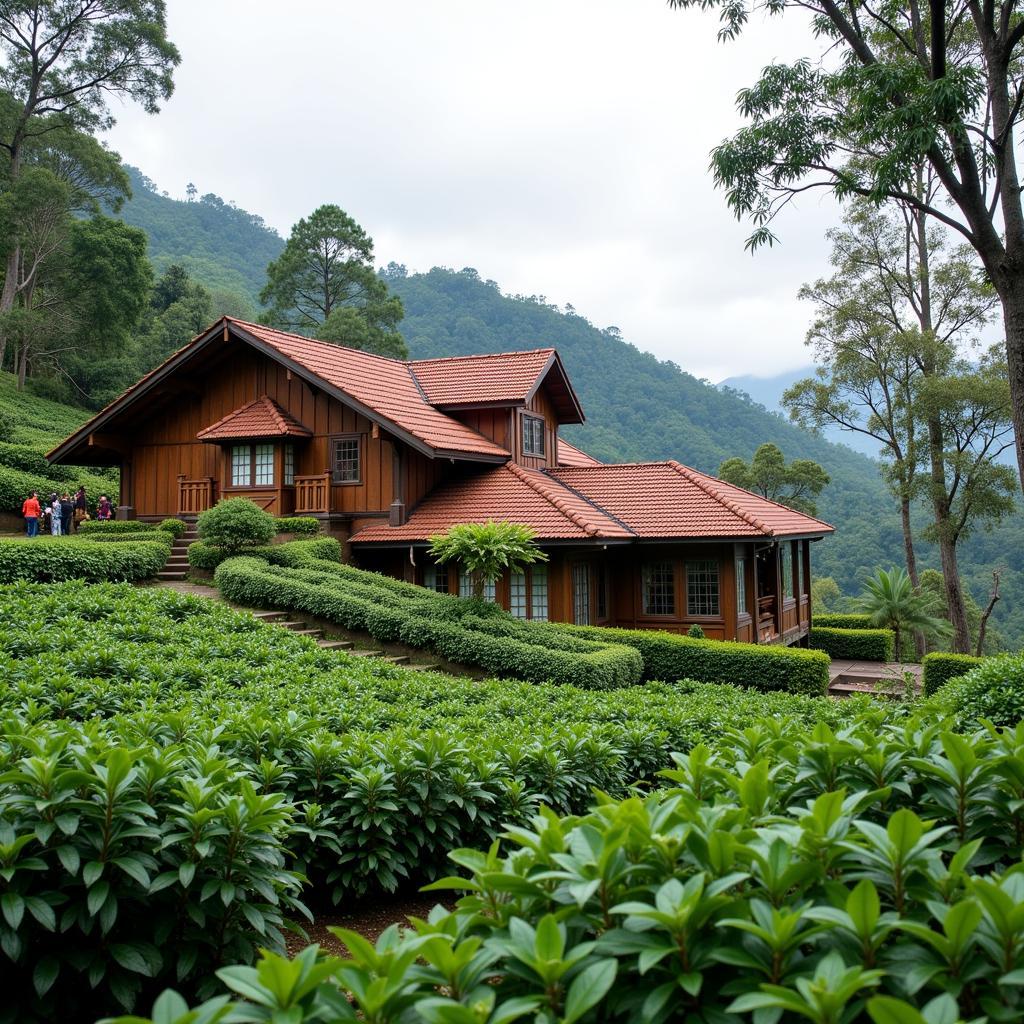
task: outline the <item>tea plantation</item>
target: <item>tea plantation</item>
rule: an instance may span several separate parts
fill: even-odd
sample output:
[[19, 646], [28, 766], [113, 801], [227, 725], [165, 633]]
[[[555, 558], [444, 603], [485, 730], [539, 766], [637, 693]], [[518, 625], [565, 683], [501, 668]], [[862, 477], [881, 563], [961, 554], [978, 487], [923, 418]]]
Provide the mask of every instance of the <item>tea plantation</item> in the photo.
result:
[[[1013, 721], [1017, 706], [998, 695], [1024, 679], [1020, 658], [985, 663], [988, 676], [949, 685], [919, 708], [671, 681], [608, 690], [421, 674], [340, 654], [215, 602], [126, 584], [14, 584], [0, 588], [0, 972], [4, 980], [0, 1020], [89, 1020], [131, 1009], [161, 1021], [585, 1021], [894, 1021], [1020, 1020], [1024, 1014], [1024, 727], [999, 731], [964, 714], [964, 701], [989, 693], [988, 716]], [[345, 933], [350, 959], [283, 958], [285, 931], [308, 922], [311, 911], [430, 881], [465, 893], [454, 915], [438, 911], [408, 934], [384, 933], [376, 947]]]

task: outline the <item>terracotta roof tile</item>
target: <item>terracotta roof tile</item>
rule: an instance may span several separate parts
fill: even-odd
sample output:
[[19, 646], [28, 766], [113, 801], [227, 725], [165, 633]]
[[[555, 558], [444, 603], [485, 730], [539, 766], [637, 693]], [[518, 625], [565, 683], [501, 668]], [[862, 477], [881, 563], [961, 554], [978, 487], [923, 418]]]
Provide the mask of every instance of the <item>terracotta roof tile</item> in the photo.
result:
[[558, 463], [559, 467], [576, 467], [601, 465], [601, 462], [559, 436], [557, 449]]
[[262, 325], [226, 318], [229, 322], [307, 370], [429, 447], [438, 451], [499, 457], [510, 455], [507, 451], [466, 425], [452, 418], [430, 405], [407, 363], [273, 329]]
[[351, 538], [352, 543], [424, 541], [456, 524], [485, 522], [490, 519], [522, 523], [534, 529], [541, 540], [626, 539], [632, 537], [630, 531], [582, 497], [541, 471], [527, 469], [511, 463], [443, 484], [434, 491], [416, 508], [403, 526], [393, 527], [383, 524], [375, 524], [361, 530]]
[[547, 475], [567, 485], [628, 527], [640, 538], [768, 537], [833, 532], [833, 527], [826, 523], [672, 461], [667, 462], [565, 467], [547, 471]]
[[197, 438], [204, 441], [214, 441], [266, 437], [270, 438], [291, 437], [312, 437], [312, 431], [297, 420], [274, 400], [265, 395], [231, 412], [215, 423], [198, 432]]
[[540, 376], [555, 354], [553, 347], [535, 350], [411, 361], [410, 365], [430, 404], [440, 406], [450, 406], [525, 401], [535, 387]]

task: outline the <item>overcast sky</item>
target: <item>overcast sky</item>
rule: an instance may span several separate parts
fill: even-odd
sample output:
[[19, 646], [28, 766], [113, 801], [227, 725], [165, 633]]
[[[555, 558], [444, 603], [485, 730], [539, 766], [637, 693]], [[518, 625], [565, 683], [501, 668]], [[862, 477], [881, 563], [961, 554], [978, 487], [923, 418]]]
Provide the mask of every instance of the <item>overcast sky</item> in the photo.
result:
[[746, 373], [769, 375], [810, 362], [803, 340], [811, 310], [795, 298], [800, 284], [827, 271], [826, 231], [839, 217], [832, 202], [812, 195], [787, 212], [776, 228], [783, 245], [751, 256], [742, 247], [750, 226], [734, 221], [708, 172], [709, 150], [740, 125], [734, 97], [768, 63], [817, 52], [799, 13], [767, 21], [757, 14], [740, 42], [719, 44], [716, 14], [672, 11], [663, 0], [290, 0], [169, 0], [169, 34], [182, 52], [174, 96], [155, 118], [124, 108], [108, 142], [171, 195], [183, 198], [188, 181], [263, 217], [285, 236], [293, 223], [322, 203], [338, 203], [374, 237], [379, 265], [395, 260], [414, 270], [472, 266], [510, 293], [541, 294], [560, 305], [570, 303], [599, 327], [618, 325], [627, 340], [711, 381]]

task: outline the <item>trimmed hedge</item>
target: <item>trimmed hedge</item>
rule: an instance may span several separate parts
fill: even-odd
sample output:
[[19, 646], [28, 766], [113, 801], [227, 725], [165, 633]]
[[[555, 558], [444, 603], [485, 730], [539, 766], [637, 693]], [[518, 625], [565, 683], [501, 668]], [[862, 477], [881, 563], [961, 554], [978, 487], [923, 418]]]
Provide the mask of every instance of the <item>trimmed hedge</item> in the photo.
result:
[[296, 516], [294, 517], [282, 517], [275, 520], [277, 533], [289, 533], [307, 536], [314, 536], [320, 533], [320, 522], [315, 517], [307, 516]]
[[97, 544], [90, 538], [40, 538], [0, 540], [0, 583], [23, 581], [56, 582], [78, 579], [88, 582], [113, 581], [134, 582], [151, 579], [162, 569], [168, 558], [170, 545], [158, 539]]
[[[965, 674], [950, 679], [931, 701], [931, 707], [954, 717], [956, 730], [963, 731], [985, 727], [989, 722], [998, 727], [1014, 729], [1024, 720], [1024, 652], [1014, 654], [1004, 654], [982, 659], [969, 659], [977, 663]], [[945, 657], [959, 657], [967, 661], [968, 656], [945, 655]]]
[[[342, 551], [340, 541], [331, 537], [321, 537], [316, 539], [292, 541], [281, 544], [255, 547], [243, 549], [241, 555], [263, 558], [273, 564], [287, 566], [295, 566], [310, 559], [322, 560], [333, 563], [340, 561]], [[187, 548], [188, 563], [193, 569], [214, 570], [230, 555], [221, 548], [198, 540]]]
[[809, 645], [811, 649], [825, 651], [831, 658], [885, 662], [893, 662], [895, 654], [895, 635], [892, 630], [876, 628], [835, 628], [819, 626], [815, 622], [811, 628], [809, 634]]
[[869, 615], [860, 613], [827, 613], [823, 614], [813, 614], [812, 619], [812, 627], [818, 627], [857, 630], [871, 630], [877, 628]]
[[158, 530], [167, 532], [171, 534], [176, 538], [183, 536], [187, 529], [187, 524], [182, 520], [175, 518], [167, 518], [158, 523]]
[[80, 522], [77, 532], [81, 534], [119, 534], [156, 531], [159, 527], [155, 523], [136, 520], [101, 520], [91, 519]]
[[568, 632], [578, 636], [622, 643], [634, 648], [643, 656], [643, 680], [666, 680], [688, 679], [702, 682], [727, 683], [767, 691], [783, 691], [817, 696], [827, 694], [829, 682], [829, 658], [824, 652], [777, 646], [755, 645], [695, 638], [653, 630], [630, 630], [611, 627], [594, 627], [552, 623], [540, 628]]
[[93, 531], [84, 535], [81, 540], [92, 543], [151, 542], [165, 544], [169, 547], [173, 546], [175, 538], [170, 532], [158, 530], [150, 531], [131, 531], [117, 532]]
[[[292, 552], [288, 555], [305, 568], [272, 567], [260, 557], [235, 557], [220, 563], [215, 574], [216, 585], [229, 601], [255, 606], [282, 607], [320, 617], [348, 628], [367, 632], [380, 642], [401, 642], [419, 648], [428, 648], [455, 662], [477, 666], [489, 673], [537, 682], [552, 682], [599, 690], [638, 683], [643, 665], [637, 652], [621, 645], [540, 634], [495, 609], [496, 615], [477, 603], [438, 595], [399, 581], [382, 582], [385, 578], [348, 567], [307, 560], [306, 552]], [[284, 548], [321, 544], [320, 540], [278, 546]]]
[[985, 659], [969, 655], [936, 652], [927, 654], [922, 658], [923, 674], [923, 691], [925, 695], [931, 695], [935, 693], [950, 680], [964, 675], [981, 664]]

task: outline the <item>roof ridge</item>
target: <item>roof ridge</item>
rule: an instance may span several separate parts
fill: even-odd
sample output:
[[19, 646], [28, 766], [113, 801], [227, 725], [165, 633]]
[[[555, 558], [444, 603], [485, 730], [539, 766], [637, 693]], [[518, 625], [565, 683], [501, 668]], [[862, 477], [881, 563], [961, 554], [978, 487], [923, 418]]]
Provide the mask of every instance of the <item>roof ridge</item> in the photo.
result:
[[531, 477], [524, 468], [513, 462], [509, 462], [504, 465], [519, 479], [547, 501], [589, 536], [595, 536], [600, 531], [592, 524], [587, 522], [575, 510], [568, 507], [560, 497], [539, 486], [537, 481]]
[[288, 429], [288, 423], [283, 415], [283, 411], [276, 401], [266, 394], [260, 396], [259, 401], [269, 407], [270, 413], [278, 428], [284, 431]]
[[287, 331], [271, 326], [224, 315], [218, 323], [222, 321], [237, 324], [247, 328], [255, 328], [262, 331], [268, 331], [294, 339], [331, 349], [343, 348], [374, 360], [379, 360], [398, 365], [407, 365], [411, 361], [386, 356], [345, 345], [302, 335], [292, 331]]
[[768, 536], [775, 536], [774, 529], [724, 495], [717, 491], [706, 482], [698, 472], [674, 460], [668, 460], [668, 464], [674, 470], [715, 500], [749, 524], [762, 531]]
[[[636, 532], [625, 522], [588, 496], [579, 491], [566, 482], [559, 480], [553, 480], [557, 483], [574, 494], [586, 503], [628, 532], [633, 536], [638, 536]], [[546, 477], [551, 478], [549, 469], [545, 469], [541, 471]]]
[[531, 355], [543, 352], [549, 353], [558, 351], [554, 346], [543, 346], [539, 348], [483, 353], [473, 353], [465, 355], [459, 355], [436, 357], [430, 357], [407, 361], [412, 365], [417, 365], [428, 363], [487, 359], [518, 355]]
[[421, 384], [417, 377], [413, 368], [412, 361], [407, 361], [405, 365], [410, 377], [420, 396], [426, 404], [433, 406]]

